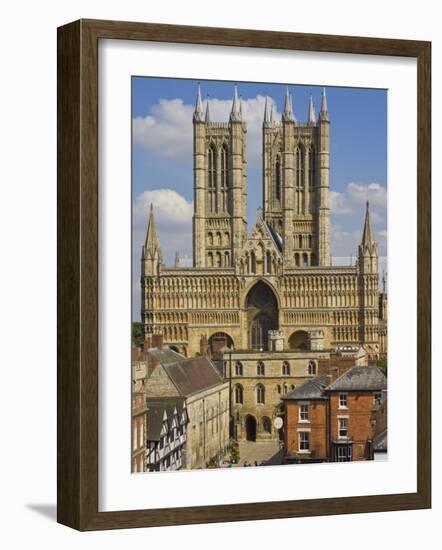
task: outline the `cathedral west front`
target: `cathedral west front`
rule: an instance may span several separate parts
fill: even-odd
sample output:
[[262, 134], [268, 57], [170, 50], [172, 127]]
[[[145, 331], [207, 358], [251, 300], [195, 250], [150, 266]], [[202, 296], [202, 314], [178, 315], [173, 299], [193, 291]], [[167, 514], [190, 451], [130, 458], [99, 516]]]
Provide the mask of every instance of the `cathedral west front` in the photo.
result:
[[329, 167], [330, 161], [330, 120], [325, 89], [317, 118], [311, 97], [306, 123], [295, 120], [291, 95], [287, 88], [281, 120], [275, 120], [268, 100], [263, 114], [262, 139], [262, 206], [250, 232], [247, 223], [247, 127], [235, 86], [229, 121], [212, 121], [209, 101], [204, 107], [198, 87], [193, 118], [194, 198], [193, 233], [193, 267], [166, 267], [163, 262], [160, 241], [152, 206], [141, 261], [141, 316], [144, 335], [161, 334], [166, 345], [188, 357], [203, 354], [213, 355], [228, 350], [228, 375], [233, 380], [232, 391], [237, 438], [255, 438], [275, 437], [273, 424], [281, 394], [316, 373], [316, 361], [337, 350], [362, 349], [373, 359], [386, 352], [386, 294], [378, 289], [378, 252], [370, 220], [369, 204], [361, 224], [361, 237], [355, 265], [332, 266], [330, 251]]

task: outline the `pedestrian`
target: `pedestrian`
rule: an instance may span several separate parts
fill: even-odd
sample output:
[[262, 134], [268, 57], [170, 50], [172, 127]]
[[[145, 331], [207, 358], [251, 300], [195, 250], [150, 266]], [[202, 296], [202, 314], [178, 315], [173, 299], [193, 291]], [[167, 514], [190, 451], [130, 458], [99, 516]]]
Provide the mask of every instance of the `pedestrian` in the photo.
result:
[[255, 459], [255, 464], [254, 462], [255, 467], [258, 466], [258, 463]]

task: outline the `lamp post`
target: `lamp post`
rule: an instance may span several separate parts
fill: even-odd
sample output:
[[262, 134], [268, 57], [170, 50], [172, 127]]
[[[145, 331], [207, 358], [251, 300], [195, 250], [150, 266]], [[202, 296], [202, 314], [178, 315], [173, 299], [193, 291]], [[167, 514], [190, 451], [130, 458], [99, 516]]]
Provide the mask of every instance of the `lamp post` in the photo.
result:
[[228, 348], [229, 360], [229, 439], [233, 439], [233, 427], [234, 421], [232, 413], [232, 348], [230, 347]]

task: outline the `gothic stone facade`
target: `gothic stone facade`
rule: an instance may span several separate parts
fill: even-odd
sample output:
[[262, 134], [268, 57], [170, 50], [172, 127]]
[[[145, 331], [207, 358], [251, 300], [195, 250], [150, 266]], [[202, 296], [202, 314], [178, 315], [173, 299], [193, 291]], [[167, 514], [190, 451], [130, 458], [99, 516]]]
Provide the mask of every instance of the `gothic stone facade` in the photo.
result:
[[251, 232], [247, 231], [246, 125], [235, 87], [229, 122], [211, 121], [209, 101], [204, 112], [199, 88], [193, 118], [194, 140], [194, 166], [193, 267], [165, 267], [152, 208], [142, 253], [141, 312], [145, 338], [160, 332], [165, 344], [190, 357], [200, 352], [202, 340], [223, 337], [226, 344], [237, 350], [267, 350], [269, 346], [268, 331], [277, 330], [282, 334], [284, 349], [308, 349], [313, 335], [321, 332], [323, 349], [333, 349], [341, 345], [363, 346], [375, 353], [383, 352], [379, 344], [386, 345], [385, 322], [381, 340], [379, 334], [378, 254], [371, 227], [368, 205], [356, 265], [331, 266], [329, 246], [329, 135], [330, 120], [324, 90], [320, 112], [317, 119], [311, 99], [306, 123], [297, 122], [293, 114], [291, 94], [287, 91], [282, 119], [275, 122], [267, 101], [263, 121], [263, 207]]
[[287, 91], [282, 121], [274, 121], [267, 103], [263, 123], [263, 211], [259, 212], [253, 230], [248, 235], [246, 215], [246, 125], [242, 115], [241, 103], [235, 91], [229, 123], [211, 121], [208, 101], [205, 114], [199, 89], [193, 119], [194, 137], [194, 167], [193, 268], [167, 267], [163, 264], [159, 238], [152, 210], [142, 253], [142, 319], [145, 335], [161, 333], [166, 344], [191, 357], [199, 352], [202, 336], [209, 339], [218, 333], [224, 334], [228, 344], [237, 349], [264, 349], [268, 347], [268, 331], [277, 329], [283, 333], [285, 348], [307, 347], [311, 333], [320, 330], [324, 336], [323, 347], [331, 349], [343, 344], [362, 345], [376, 353], [380, 352], [379, 323], [378, 255], [371, 227], [368, 206], [356, 265], [331, 266], [329, 246], [329, 119], [325, 90], [317, 121], [311, 100], [306, 124], [294, 120], [291, 95]]

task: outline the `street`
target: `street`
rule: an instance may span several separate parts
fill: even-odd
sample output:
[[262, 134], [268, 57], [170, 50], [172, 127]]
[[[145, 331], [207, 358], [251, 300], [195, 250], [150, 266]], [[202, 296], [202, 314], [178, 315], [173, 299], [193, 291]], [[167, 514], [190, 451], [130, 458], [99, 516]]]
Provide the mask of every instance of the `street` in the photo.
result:
[[264, 463], [267, 465], [277, 465], [281, 464], [282, 453], [280, 450], [278, 442], [255, 442], [245, 441], [239, 443], [240, 455], [238, 466], [243, 466], [246, 461], [253, 466], [255, 465], [255, 460], [259, 464]]

